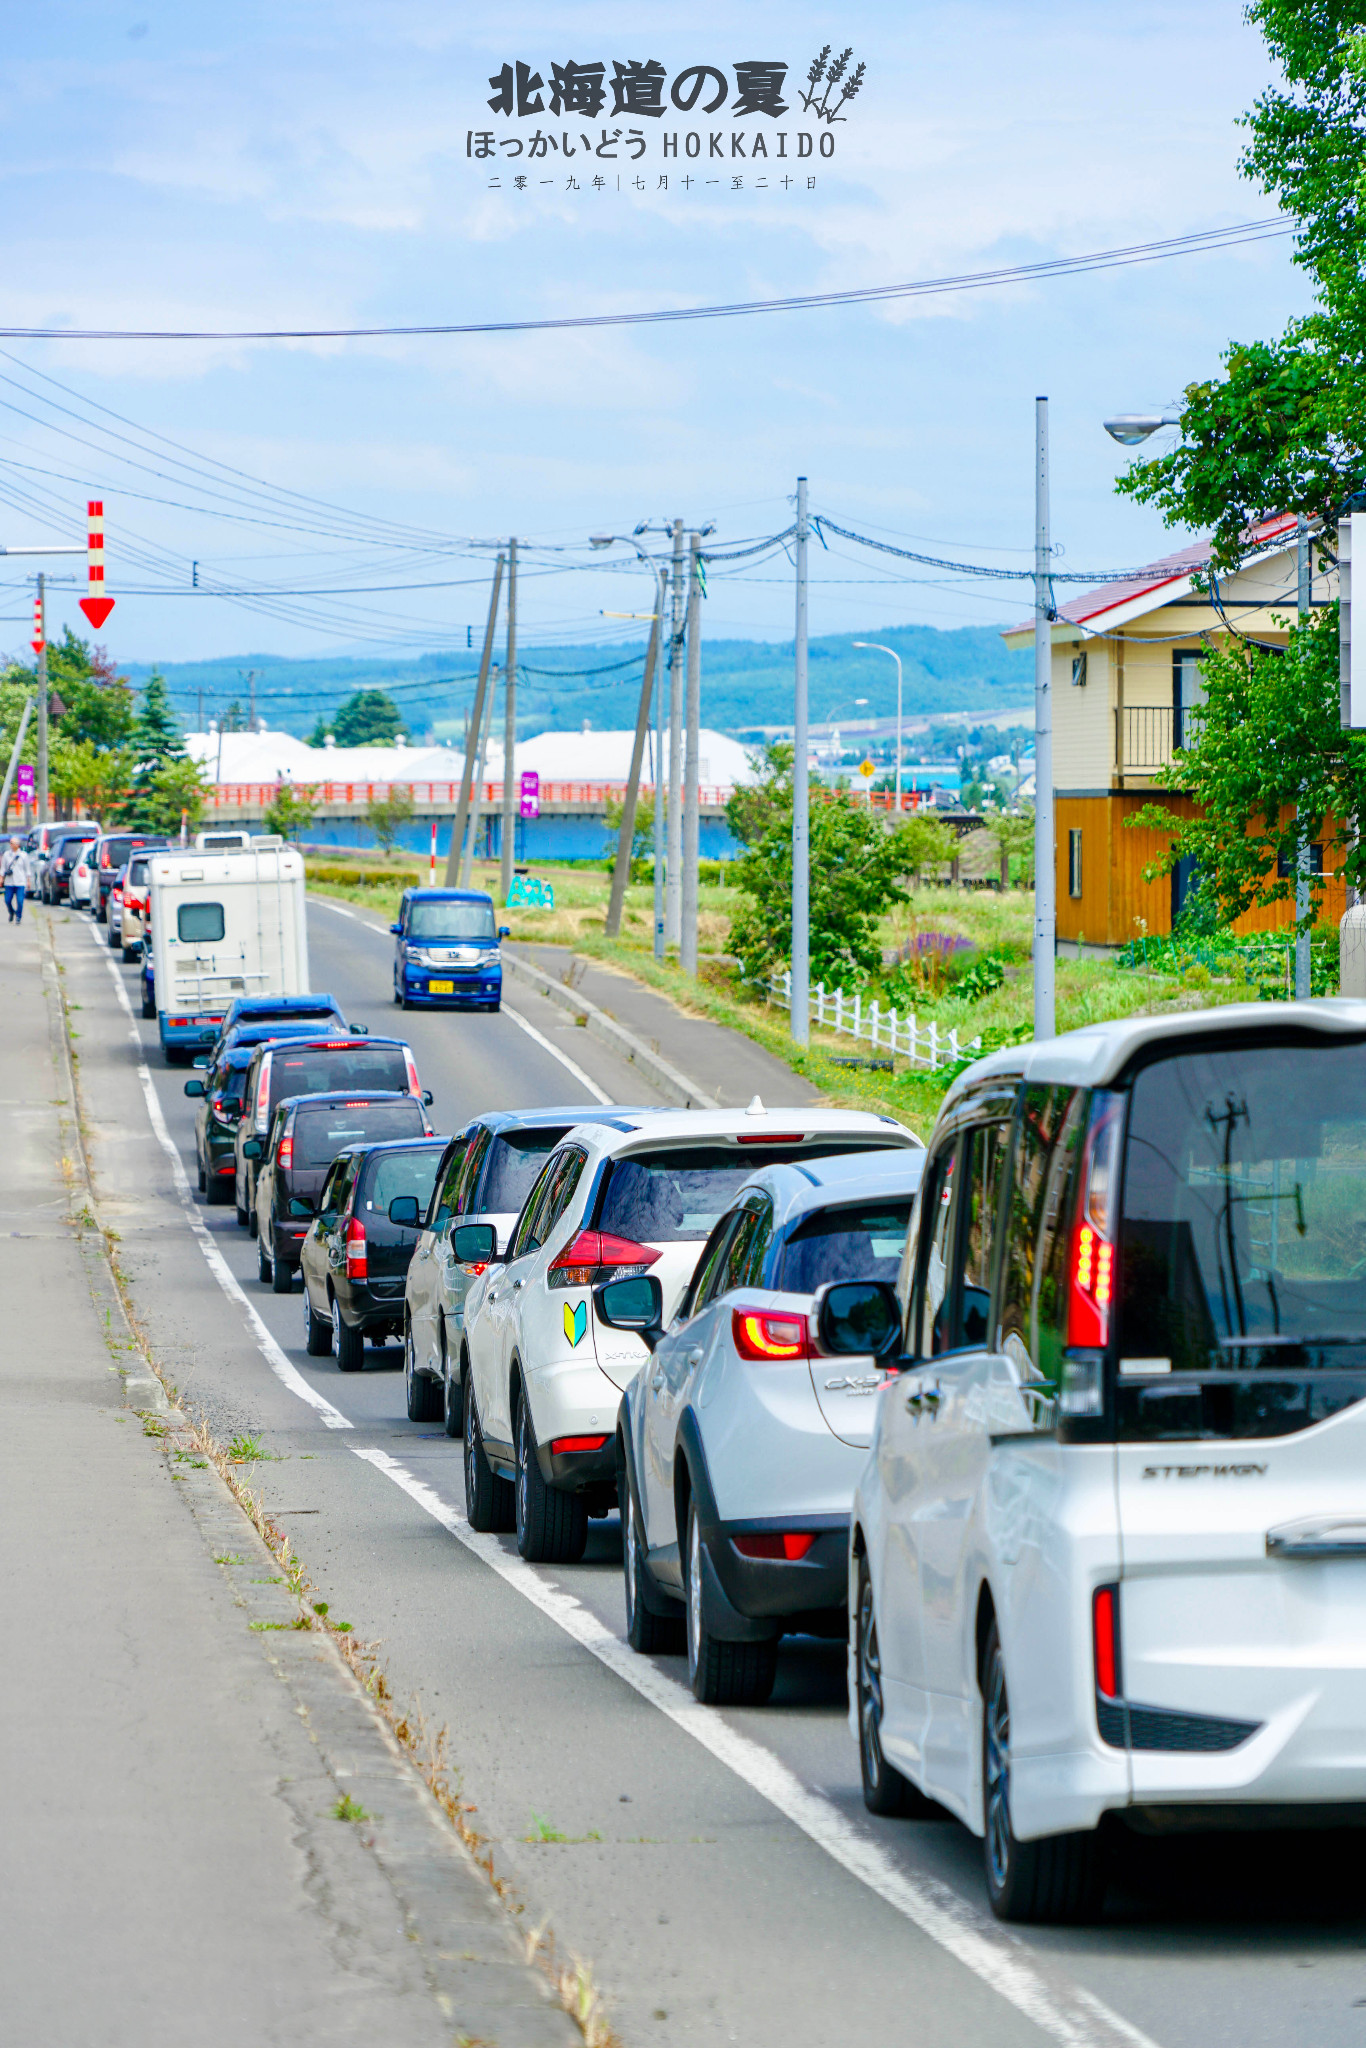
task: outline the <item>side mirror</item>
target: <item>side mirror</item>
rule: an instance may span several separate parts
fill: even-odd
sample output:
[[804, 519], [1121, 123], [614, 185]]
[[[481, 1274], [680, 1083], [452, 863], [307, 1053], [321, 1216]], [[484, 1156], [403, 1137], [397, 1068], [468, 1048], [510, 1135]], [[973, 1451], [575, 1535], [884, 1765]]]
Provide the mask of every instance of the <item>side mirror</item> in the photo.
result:
[[392, 1199], [388, 1208], [388, 1218], [394, 1224], [410, 1228], [420, 1228], [420, 1212], [417, 1196], [406, 1195]]
[[399, 923], [392, 923], [389, 928], [391, 934], [397, 936], [402, 936], [402, 925]]
[[511, 928], [506, 926], [500, 926], [497, 935], [500, 940], [511, 936]]
[[256, 1160], [261, 1159], [264, 1153], [264, 1146], [262, 1140], [256, 1137], [250, 1137], [243, 1143], [243, 1155], [245, 1159]]
[[200, 1079], [190, 1079], [184, 1085], [183, 1093], [186, 1097], [197, 1098], [203, 1098], [206, 1092], [204, 1082]]
[[353, 1022], [347, 1027], [352, 1034], [364, 1036], [369, 1036], [370, 1028], [367, 1024], [355, 1023]]
[[428, 1107], [432, 1106], [434, 1099], [433, 1093], [429, 1088], [422, 1091], [421, 1099], [424, 1106]]
[[312, 1198], [306, 1195], [296, 1195], [290, 1198], [288, 1206], [288, 1214], [296, 1219], [311, 1218], [315, 1213], [315, 1206]]
[[494, 1225], [481, 1223], [463, 1224], [452, 1223], [449, 1235], [453, 1256], [458, 1263], [466, 1265], [487, 1265], [497, 1258], [497, 1234]]
[[663, 1337], [663, 1295], [660, 1280], [651, 1274], [605, 1282], [593, 1290], [593, 1297], [599, 1321], [609, 1328], [631, 1332], [640, 1336], [652, 1353]]
[[900, 1345], [902, 1324], [901, 1306], [893, 1285], [889, 1281], [862, 1280], [824, 1283], [816, 1292], [814, 1300], [818, 1346], [823, 1354], [831, 1356], [870, 1355], [881, 1359]]

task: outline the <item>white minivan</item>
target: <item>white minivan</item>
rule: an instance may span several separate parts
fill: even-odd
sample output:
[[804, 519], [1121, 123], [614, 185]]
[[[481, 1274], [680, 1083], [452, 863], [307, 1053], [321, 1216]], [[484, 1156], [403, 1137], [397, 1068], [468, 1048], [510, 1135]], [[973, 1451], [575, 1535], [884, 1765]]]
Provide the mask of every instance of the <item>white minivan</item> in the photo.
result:
[[1366, 1004], [1336, 1000], [1124, 1020], [998, 1054], [965, 1071], [948, 1093], [933, 1135], [896, 1296], [875, 1282], [836, 1283], [821, 1291], [817, 1339], [829, 1354], [869, 1350], [868, 1330], [892, 1308], [902, 1371], [886, 1383], [850, 1529], [851, 1707], [868, 1807], [889, 1814], [939, 1802], [983, 1838], [989, 1900], [1002, 1918], [1075, 1921], [1100, 1911], [1111, 1833], [1318, 1825], [1366, 1827]]

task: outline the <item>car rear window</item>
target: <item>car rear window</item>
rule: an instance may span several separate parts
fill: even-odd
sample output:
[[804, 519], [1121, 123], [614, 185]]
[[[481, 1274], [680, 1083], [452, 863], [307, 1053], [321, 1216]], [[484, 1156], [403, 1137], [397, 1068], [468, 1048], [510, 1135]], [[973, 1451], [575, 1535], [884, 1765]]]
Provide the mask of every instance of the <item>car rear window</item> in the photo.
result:
[[[405, 1101], [301, 1110], [295, 1115], [293, 1165], [296, 1169], [327, 1166], [343, 1148], [366, 1141], [377, 1142], [425, 1132], [421, 1107], [414, 1097], [407, 1097]], [[430, 1194], [431, 1175], [426, 1186]]]
[[420, 1215], [425, 1213], [435, 1182], [436, 1173], [442, 1154], [438, 1147], [432, 1147], [383, 1154], [373, 1165], [370, 1184], [365, 1196], [366, 1207], [386, 1215], [391, 1201], [403, 1196], [416, 1196]]
[[566, 1126], [507, 1131], [496, 1136], [490, 1147], [483, 1189], [479, 1197], [480, 1210], [492, 1214], [512, 1214], [520, 1212], [547, 1156], [559, 1143], [571, 1126]]
[[240, 1067], [231, 1070], [224, 1076], [219, 1091], [221, 1106], [226, 1110], [240, 1110], [244, 1105], [247, 1074], [247, 1068]]
[[810, 1294], [826, 1281], [862, 1279], [896, 1279], [909, 1224], [911, 1198], [824, 1210], [805, 1219], [789, 1236], [781, 1250], [773, 1284], [777, 1290]]
[[680, 1146], [638, 1153], [611, 1162], [595, 1228], [645, 1243], [704, 1241], [745, 1180], [763, 1166], [846, 1153], [861, 1148], [857, 1137], [832, 1135], [830, 1142], [815, 1145]]
[[203, 902], [181, 904], [177, 909], [177, 935], [182, 942], [212, 943], [222, 940], [225, 934], [225, 915], [223, 906], [220, 902], [202, 901]]
[[404, 1054], [400, 1048], [335, 1046], [325, 1047], [315, 1046], [296, 1050], [280, 1049], [271, 1055], [270, 1108], [286, 1096], [300, 1094], [377, 1090], [408, 1091], [408, 1076]]

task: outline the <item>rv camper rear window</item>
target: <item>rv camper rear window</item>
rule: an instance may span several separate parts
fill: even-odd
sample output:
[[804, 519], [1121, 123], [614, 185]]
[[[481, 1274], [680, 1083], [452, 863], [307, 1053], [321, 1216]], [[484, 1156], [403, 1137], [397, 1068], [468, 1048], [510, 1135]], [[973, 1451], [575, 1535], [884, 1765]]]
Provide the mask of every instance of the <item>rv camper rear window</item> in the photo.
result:
[[225, 933], [225, 918], [222, 904], [214, 902], [180, 904], [177, 913], [177, 928], [179, 940], [187, 942], [210, 942], [222, 940]]

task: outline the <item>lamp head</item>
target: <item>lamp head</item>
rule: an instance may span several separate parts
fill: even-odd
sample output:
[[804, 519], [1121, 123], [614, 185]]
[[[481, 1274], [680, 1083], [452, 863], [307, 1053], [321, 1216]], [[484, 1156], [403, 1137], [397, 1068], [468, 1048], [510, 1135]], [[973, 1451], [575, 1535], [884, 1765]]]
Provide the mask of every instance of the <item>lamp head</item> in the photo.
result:
[[699, 529], [699, 537], [704, 539], [713, 535], [716, 531], [716, 527], [714, 522], [708, 522]]
[[649, 521], [641, 521], [632, 529], [632, 538], [638, 538], [649, 530]]
[[1162, 427], [1179, 424], [1181, 416], [1180, 409], [1168, 408], [1158, 412], [1139, 412], [1113, 416], [1103, 422], [1104, 428], [1116, 441], [1125, 446], [1138, 445]]
[[589, 539], [590, 546], [595, 549], [601, 549], [609, 547], [614, 543], [616, 536], [610, 533], [599, 533], [590, 534]]

